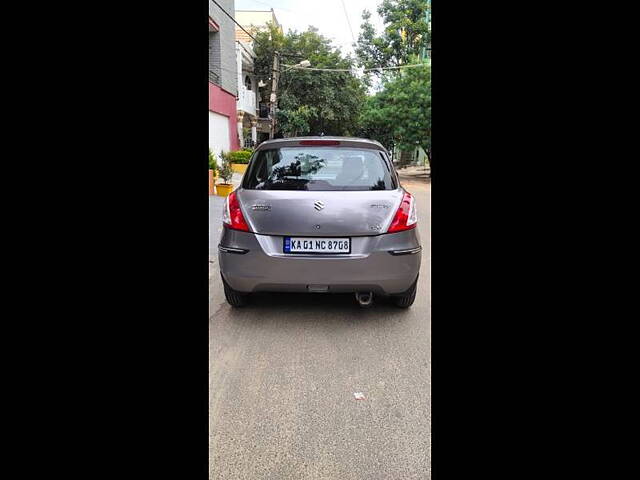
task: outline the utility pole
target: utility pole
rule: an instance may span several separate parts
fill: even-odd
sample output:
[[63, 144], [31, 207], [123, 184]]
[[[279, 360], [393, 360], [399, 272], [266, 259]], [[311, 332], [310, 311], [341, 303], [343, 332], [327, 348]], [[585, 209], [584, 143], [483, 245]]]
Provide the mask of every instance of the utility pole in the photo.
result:
[[272, 75], [272, 88], [270, 97], [271, 109], [271, 126], [269, 138], [273, 139], [275, 135], [276, 121], [277, 90], [280, 72], [280, 64], [279, 53], [275, 51], [274, 57]]

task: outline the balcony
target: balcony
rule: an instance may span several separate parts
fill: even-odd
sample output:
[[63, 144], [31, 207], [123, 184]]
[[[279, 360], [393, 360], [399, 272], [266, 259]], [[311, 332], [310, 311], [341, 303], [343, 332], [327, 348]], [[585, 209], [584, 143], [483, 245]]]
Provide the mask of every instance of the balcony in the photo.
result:
[[238, 91], [237, 110], [246, 112], [253, 116], [257, 115], [256, 114], [256, 92], [252, 90], [248, 90], [245, 86], [241, 86]]

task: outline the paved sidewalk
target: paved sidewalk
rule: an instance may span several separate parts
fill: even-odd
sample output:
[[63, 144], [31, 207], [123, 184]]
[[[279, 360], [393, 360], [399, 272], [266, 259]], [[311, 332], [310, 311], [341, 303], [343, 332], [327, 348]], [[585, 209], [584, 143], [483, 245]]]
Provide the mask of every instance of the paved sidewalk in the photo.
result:
[[234, 172], [233, 174], [232, 181], [231, 181], [234, 186], [234, 190], [239, 187], [240, 184], [243, 176], [243, 174], [237, 173]]
[[409, 191], [416, 187], [424, 188], [431, 183], [430, 173], [429, 168], [421, 166], [421, 167], [411, 166], [397, 170], [401, 185], [409, 189]]
[[398, 174], [405, 177], [426, 178], [430, 178], [430, 167], [420, 166], [410, 166], [398, 169], [397, 170]]

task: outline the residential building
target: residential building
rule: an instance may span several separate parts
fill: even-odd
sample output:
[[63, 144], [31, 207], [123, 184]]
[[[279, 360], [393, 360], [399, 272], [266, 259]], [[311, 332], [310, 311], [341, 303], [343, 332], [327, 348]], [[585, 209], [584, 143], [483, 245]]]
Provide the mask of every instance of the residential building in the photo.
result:
[[253, 146], [269, 137], [271, 122], [268, 116], [268, 100], [269, 92], [263, 90], [268, 84], [267, 79], [260, 79], [256, 77], [253, 66], [255, 55], [253, 51], [253, 39], [249, 36], [267, 28], [268, 23], [273, 23], [282, 32], [282, 25], [278, 22], [273, 9], [265, 11], [253, 10], [235, 10], [235, 19], [243, 28], [236, 26], [236, 37], [238, 57], [238, 87], [239, 91], [238, 100], [238, 130], [242, 145]]
[[[273, 10], [273, 9], [265, 11], [251, 10], [236, 10], [235, 15], [236, 21], [247, 31], [252, 34], [257, 31], [266, 28], [267, 24], [270, 22], [277, 26], [282, 32], [282, 26], [278, 21]], [[247, 33], [238, 27], [236, 27], [236, 40], [243, 42], [251, 42], [251, 39]]]
[[251, 42], [245, 42], [236, 40], [236, 56], [238, 76], [237, 80], [238, 88], [237, 111], [237, 128], [239, 139], [240, 147], [254, 147], [257, 142], [258, 106], [259, 99], [258, 92], [258, 83], [254, 71], [254, 64], [255, 56]]
[[[238, 96], [238, 70], [235, 40], [235, 24], [220, 8], [209, 0], [209, 146], [217, 155], [222, 151], [238, 150], [239, 146], [239, 140], [236, 127], [237, 121], [236, 101]], [[234, 0], [217, 0], [218, 4], [227, 12], [233, 15], [234, 9]]]

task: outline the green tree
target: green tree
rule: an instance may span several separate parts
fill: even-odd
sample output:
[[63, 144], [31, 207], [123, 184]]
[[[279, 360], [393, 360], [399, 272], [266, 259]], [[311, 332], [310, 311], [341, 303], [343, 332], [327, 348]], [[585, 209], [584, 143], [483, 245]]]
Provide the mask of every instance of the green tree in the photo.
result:
[[383, 0], [377, 10], [383, 21], [385, 28], [381, 35], [377, 35], [375, 30], [370, 21], [371, 13], [365, 9], [363, 13], [363, 22], [356, 47], [356, 54], [361, 65], [367, 68], [374, 68], [405, 65], [417, 61], [426, 51], [430, 47], [431, 39], [429, 28], [430, 0]]
[[[382, 91], [367, 100], [360, 118], [360, 133], [377, 139], [390, 148], [397, 145], [400, 149], [402, 157], [408, 156], [418, 147], [422, 147], [431, 160], [431, 114], [430, 69], [427, 65], [419, 67], [376, 72], [381, 80]], [[431, 44], [430, 27], [430, 0], [383, 0], [377, 10], [385, 26], [383, 32], [378, 36], [370, 21], [371, 15], [367, 10], [363, 14], [363, 26], [355, 49], [360, 64], [366, 68], [398, 67], [424, 62]], [[372, 80], [369, 76], [367, 83], [370, 87]]]
[[395, 80], [386, 84], [384, 93], [387, 99], [384, 110], [393, 123], [392, 130], [394, 139], [400, 148], [408, 150], [417, 147], [423, 148], [430, 159], [431, 155], [431, 70], [429, 66], [420, 67], [407, 69]]
[[361, 112], [358, 123], [359, 127], [357, 135], [361, 137], [378, 141], [390, 151], [392, 151], [395, 145], [393, 138], [392, 127], [388, 117], [388, 113], [385, 108], [386, 97], [381, 93], [367, 97]]
[[321, 35], [312, 27], [303, 32], [291, 31], [284, 35], [271, 24], [269, 30], [257, 33], [254, 48], [257, 57], [253, 65], [259, 78], [266, 80], [267, 86], [261, 93], [263, 101], [268, 101], [271, 91], [272, 71], [275, 52], [279, 52], [282, 64], [278, 88], [277, 136], [316, 135], [354, 135], [357, 125], [355, 121], [358, 117], [366, 96], [363, 83], [349, 72], [327, 72], [288, 68], [287, 65], [295, 64], [303, 60], [309, 60], [313, 68], [351, 69], [354, 65], [354, 59], [342, 56], [340, 50], [333, 47], [330, 40]]
[[431, 162], [431, 67], [425, 64], [423, 66], [405, 69], [396, 79], [386, 82], [383, 90], [368, 98], [360, 119], [360, 134], [378, 140], [388, 148], [397, 145], [401, 150], [412, 151], [417, 147], [423, 148]]
[[268, 22], [267, 29], [254, 33], [255, 40], [253, 47], [256, 57], [254, 61], [254, 70], [259, 79], [264, 80], [268, 86], [260, 90], [260, 93], [263, 101], [267, 101], [271, 90], [272, 71], [275, 52], [278, 51], [284, 55], [284, 47], [285, 35], [273, 23]]

